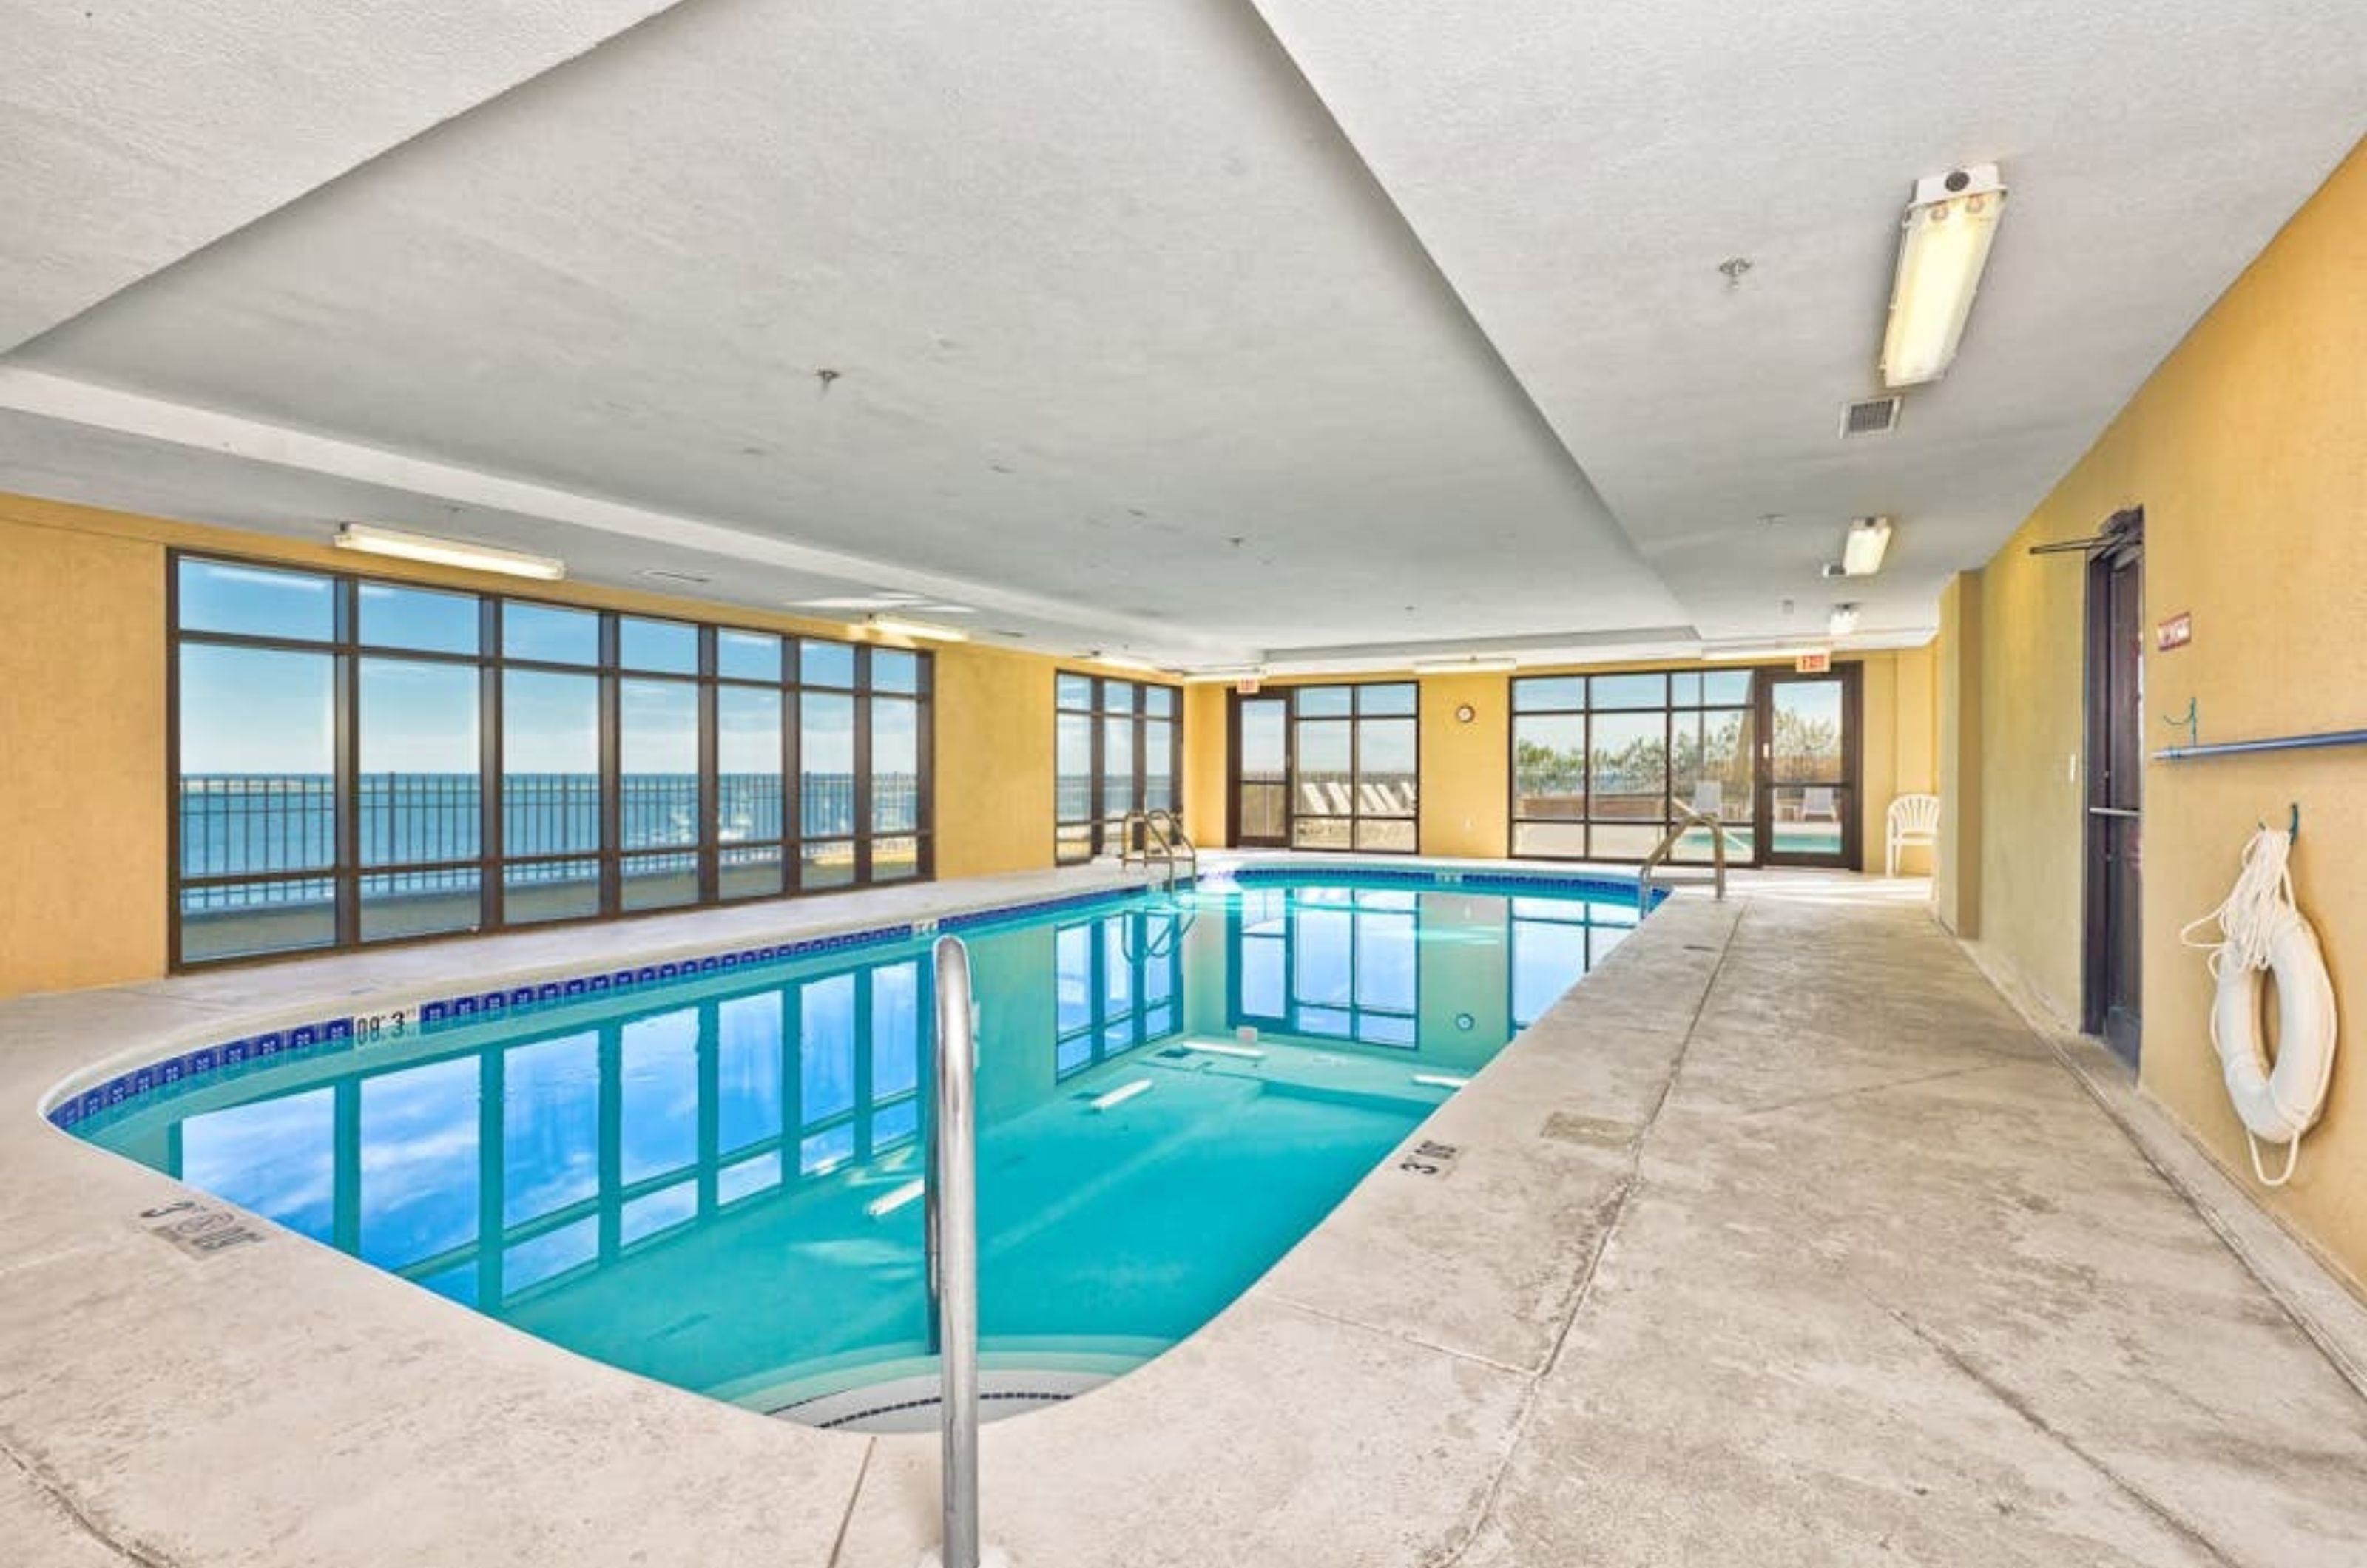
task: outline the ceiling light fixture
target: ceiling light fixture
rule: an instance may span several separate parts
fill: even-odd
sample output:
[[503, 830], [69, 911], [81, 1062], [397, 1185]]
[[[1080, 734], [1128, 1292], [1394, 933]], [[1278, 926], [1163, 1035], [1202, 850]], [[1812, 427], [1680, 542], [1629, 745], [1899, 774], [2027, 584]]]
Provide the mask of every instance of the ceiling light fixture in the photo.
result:
[[1760, 646], [1704, 649], [1699, 656], [1705, 661], [1795, 660], [1804, 655], [1830, 652], [1825, 645], [1818, 643], [1800, 643]]
[[1187, 671], [1184, 677], [1187, 682], [1230, 682], [1263, 680], [1268, 672], [1267, 667], [1261, 664], [1203, 667]]
[[1953, 361], [1977, 288], [2007, 195], [1995, 164], [1980, 164], [1920, 179], [1904, 218], [1894, 286], [1879, 363], [1885, 386], [1893, 389], [1927, 383], [1942, 378]]
[[355, 523], [342, 524], [333, 542], [338, 547], [419, 562], [546, 581], [563, 580], [566, 570], [562, 560]]
[[1090, 660], [1108, 667], [1145, 673], [1163, 673], [1165, 668], [1148, 660], [1129, 655], [1094, 650], [1086, 655]]
[[1860, 606], [1855, 604], [1840, 604], [1833, 606], [1829, 618], [1829, 630], [1835, 638], [1845, 637], [1856, 632], [1860, 617]]
[[1476, 655], [1465, 658], [1416, 660], [1410, 665], [1412, 671], [1419, 674], [1443, 674], [1500, 672], [1514, 671], [1520, 666], [1517, 658], [1507, 655]]
[[1869, 577], [1878, 572], [1884, 562], [1892, 536], [1893, 525], [1889, 518], [1877, 516], [1854, 519], [1847, 535], [1841, 564], [1841, 574], [1848, 577]]
[[918, 640], [961, 642], [968, 640], [969, 634], [965, 630], [922, 622], [875, 615], [862, 622], [864, 627], [876, 633]]

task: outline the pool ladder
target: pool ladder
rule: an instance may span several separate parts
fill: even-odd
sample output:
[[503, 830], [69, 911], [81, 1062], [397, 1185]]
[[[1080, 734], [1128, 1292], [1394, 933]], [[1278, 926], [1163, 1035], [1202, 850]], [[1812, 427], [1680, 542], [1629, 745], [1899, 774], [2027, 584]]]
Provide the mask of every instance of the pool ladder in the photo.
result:
[[[1727, 896], [1727, 852], [1723, 821], [1716, 816], [1679, 803], [1675, 807], [1678, 818], [1644, 861], [1638, 874], [1639, 891], [1639, 914], [1650, 913], [1655, 872], [1664, 866], [1683, 837], [1697, 827], [1707, 827], [1711, 835], [1713, 873], [1708, 885], [1715, 886], [1715, 897], [1721, 900]], [[1683, 885], [1701, 886], [1699, 878], [1687, 878]]]
[[1173, 892], [1180, 867], [1188, 868], [1188, 875], [1197, 878], [1196, 847], [1171, 811], [1164, 808], [1130, 811], [1124, 819], [1120, 833], [1120, 863], [1164, 867], [1163, 891]]

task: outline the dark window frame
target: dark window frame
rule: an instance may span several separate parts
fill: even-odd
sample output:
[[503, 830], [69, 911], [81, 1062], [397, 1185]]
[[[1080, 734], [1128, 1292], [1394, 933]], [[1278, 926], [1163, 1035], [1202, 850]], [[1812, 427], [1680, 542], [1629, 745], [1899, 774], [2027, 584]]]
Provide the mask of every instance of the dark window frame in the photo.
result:
[[[933, 654], [717, 620], [627, 612], [508, 591], [484, 591], [211, 551], [172, 549], [165, 553], [167, 956], [172, 972], [593, 922], [934, 878], [934, 669]], [[183, 650], [195, 646], [296, 652], [327, 660], [334, 709], [329, 796], [331, 858], [326, 866], [262, 871], [188, 871], [185, 866], [181, 665]], [[478, 671], [477, 854], [377, 863], [362, 863], [361, 677], [365, 661], [397, 661]], [[589, 678], [597, 686], [599, 848], [508, 854], [503, 731], [505, 678], [513, 671]], [[686, 845], [630, 850], [623, 847], [620, 694], [625, 681], [673, 682], [694, 689], [697, 729], [696, 840]], [[776, 691], [781, 694], [781, 833], [778, 838], [726, 843], [721, 837], [717, 697], [724, 687]], [[272, 571], [327, 581], [334, 607], [328, 638], [183, 628], [180, 585], [185, 563]], [[326, 883], [334, 904], [330, 942], [189, 957], [184, 937], [190, 894], [295, 886]], [[854, 833], [810, 837], [803, 832], [800, 747], [804, 695], [810, 691], [846, 694], [854, 706]], [[360, 597], [366, 585], [464, 596], [477, 603], [477, 651], [431, 650], [361, 640]], [[475, 920], [443, 930], [364, 938], [362, 892], [366, 882], [475, 874]], [[912, 831], [873, 833], [869, 746], [875, 705], [884, 700], [913, 703], [916, 760]], [[597, 616], [598, 654], [592, 663], [512, 657], [503, 652], [503, 607], [513, 603]], [[549, 919], [516, 919], [504, 904], [511, 869], [588, 863], [597, 867], [597, 912]], [[694, 630], [698, 650], [695, 673], [624, 666], [618, 658], [622, 621], [666, 622]], [[640, 909], [623, 907], [626, 870], [665, 856], [688, 856], [696, 881], [690, 899]], [[777, 682], [719, 673], [719, 637], [727, 631], [777, 639], [784, 658]], [[724, 852], [778, 851], [780, 889], [723, 897], [720, 884]], [[852, 649], [852, 685], [806, 684], [799, 653], [808, 642]], [[852, 881], [805, 886], [803, 853], [810, 844], [851, 844], [855, 867]], [[871, 679], [874, 655], [907, 652], [915, 662], [912, 692], [882, 690]], [[914, 842], [912, 875], [876, 877], [875, 843], [909, 839]]]
[[[1113, 822], [1105, 805], [1109, 777], [1107, 749], [1110, 720], [1130, 721], [1132, 810], [1148, 809], [1149, 789], [1150, 725], [1163, 722], [1169, 726], [1169, 776], [1172, 802], [1165, 807], [1181, 818], [1184, 807], [1184, 687], [1159, 681], [1059, 668], [1053, 672], [1054, 711], [1053, 728], [1054, 795], [1053, 864], [1082, 864], [1110, 852]], [[1059, 728], [1064, 717], [1091, 721], [1086, 817], [1069, 817], [1061, 795]], [[1064, 683], [1072, 680], [1091, 682], [1090, 706], [1070, 706], [1062, 697]], [[1171, 711], [1165, 715], [1150, 714], [1142, 694], [1153, 690], [1171, 693]], [[1129, 686], [1137, 695], [1132, 709], [1112, 708], [1107, 700], [1111, 686]], [[1083, 853], [1071, 852], [1079, 829], [1083, 830]]]
[[[1314, 846], [1316, 852], [1413, 855], [1421, 854], [1423, 743], [1421, 717], [1422, 695], [1421, 681], [1407, 677], [1351, 681], [1313, 681], [1245, 693], [1238, 689], [1229, 697], [1228, 715], [1228, 815], [1232, 842], [1239, 848], [1243, 816], [1240, 730], [1242, 703], [1246, 700], [1281, 700], [1286, 703], [1285, 818], [1284, 844], [1294, 850], [1309, 848], [1298, 842], [1301, 821], [1345, 822], [1349, 839], [1346, 846]], [[1367, 811], [1362, 803], [1364, 726], [1376, 722], [1404, 722], [1413, 726], [1413, 810], [1404, 814]], [[1347, 724], [1350, 737], [1349, 812], [1306, 812], [1301, 807], [1302, 727], [1309, 724]], [[1404, 848], [1365, 848], [1359, 843], [1365, 822], [1404, 822], [1411, 827], [1411, 842]], [[1299, 706], [1303, 693], [1343, 689], [1351, 694], [1349, 713], [1338, 716], [1305, 716]], [[1366, 714], [1364, 709], [1367, 691], [1401, 688], [1412, 694], [1411, 706], [1408, 712]]]

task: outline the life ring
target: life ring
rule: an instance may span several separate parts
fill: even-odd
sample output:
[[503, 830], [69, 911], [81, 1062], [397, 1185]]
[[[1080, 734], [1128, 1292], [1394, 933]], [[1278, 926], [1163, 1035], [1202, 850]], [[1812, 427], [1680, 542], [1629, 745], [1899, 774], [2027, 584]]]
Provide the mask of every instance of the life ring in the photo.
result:
[[2305, 917], [2285, 905], [2265, 944], [2266, 972], [2275, 976], [2279, 1015], [2278, 1049], [2272, 1065], [2261, 1038], [2261, 968], [2232, 964], [2221, 966], [2212, 1020], [2213, 1041], [2223, 1064], [2225, 1081], [2234, 1107], [2250, 1135], [2263, 1142], [2290, 1145], [2285, 1177], [2271, 1180], [2253, 1148], [2256, 1174], [2273, 1186], [2290, 1178], [2298, 1140], [2318, 1121], [2328, 1091], [2338, 1033], [2334, 994], [2316, 936]]

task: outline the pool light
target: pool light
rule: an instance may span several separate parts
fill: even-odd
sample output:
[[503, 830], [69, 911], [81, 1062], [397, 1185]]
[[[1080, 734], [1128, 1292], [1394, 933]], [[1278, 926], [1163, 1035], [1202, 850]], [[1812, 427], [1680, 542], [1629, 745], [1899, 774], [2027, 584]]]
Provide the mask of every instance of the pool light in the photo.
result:
[[1902, 235], [1879, 365], [1885, 386], [1895, 389], [1940, 379], [1954, 360], [1991, 247], [2006, 196], [1996, 164], [1980, 164], [1920, 179], [1902, 222]]
[[563, 560], [354, 523], [342, 524], [333, 542], [337, 547], [425, 563], [546, 581], [560, 581], [566, 575]]

